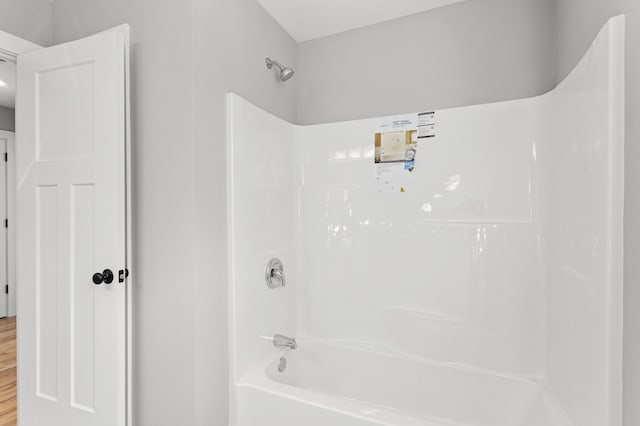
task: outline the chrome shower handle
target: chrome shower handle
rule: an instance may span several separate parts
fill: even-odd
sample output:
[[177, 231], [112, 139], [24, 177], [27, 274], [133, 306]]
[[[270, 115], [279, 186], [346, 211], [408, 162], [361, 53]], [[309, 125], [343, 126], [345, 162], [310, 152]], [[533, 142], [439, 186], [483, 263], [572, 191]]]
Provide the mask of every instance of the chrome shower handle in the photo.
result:
[[276, 258], [274, 258], [269, 261], [265, 270], [265, 281], [268, 287], [272, 289], [275, 289], [281, 286], [283, 287], [286, 286], [286, 281], [285, 277], [284, 268], [282, 261]]

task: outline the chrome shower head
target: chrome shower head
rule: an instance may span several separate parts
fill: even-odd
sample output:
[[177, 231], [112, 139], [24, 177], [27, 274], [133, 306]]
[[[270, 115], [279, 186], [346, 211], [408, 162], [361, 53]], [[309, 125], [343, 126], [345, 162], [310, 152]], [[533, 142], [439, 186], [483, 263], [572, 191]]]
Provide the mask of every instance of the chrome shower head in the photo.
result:
[[292, 69], [285, 67], [285, 68], [281, 70], [280, 77], [282, 81], [286, 81], [293, 77], [295, 73]]
[[268, 69], [272, 69], [274, 65], [280, 70], [280, 78], [283, 82], [288, 80], [294, 76], [295, 72], [290, 68], [284, 66], [278, 62], [267, 57], [265, 61]]

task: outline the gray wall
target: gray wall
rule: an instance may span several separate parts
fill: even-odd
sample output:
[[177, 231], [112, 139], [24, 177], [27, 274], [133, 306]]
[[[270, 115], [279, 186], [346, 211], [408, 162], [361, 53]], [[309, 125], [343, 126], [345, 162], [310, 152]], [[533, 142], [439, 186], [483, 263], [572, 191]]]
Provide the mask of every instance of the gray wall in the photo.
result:
[[227, 425], [227, 379], [226, 178], [226, 133], [225, 92], [235, 91], [255, 103], [292, 121], [296, 121], [296, 80], [283, 85], [264, 67], [264, 57], [270, 54], [295, 67], [297, 45], [254, 0], [200, 0], [180, 1], [158, 0], [55, 0], [53, 10], [55, 43], [79, 38], [125, 22], [132, 26], [132, 88], [134, 216], [134, 261], [135, 331], [134, 414], [136, 426], [205, 425]]
[[11, 108], [0, 106], [0, 130], [15, 131], [15, 110]]
[[281, 83], [274, 72], [267, 70], [264, 61], [266, 56], [271, 56], [295, 68], [297, 64], [297, 45], [254, 0], [196, 0], [194, 18], [194, 120], [196, 172], [195, 186], [196, 194], [196, 240], [194, 312], [198, 350], [196, 354], [197, 425], [225, 426], [228, 422], [215, 414], [227, 412], [227, 349], [227, 300], [226, 177], [226, 123], [225, 92], [234, 92], [263, 108], [290, 121], [296, 122], [296, 104], [297, 78]]
[[299, 47], [299, 122], [306, 124], [346, 120], [512, 99], [537, 95], [552, 88], [555, 77], [553, 0], [471, 0], [419, 14], [303, 43]]
[[622, 13], [627, 15], [626, 94], [625, 192], [625, 253], [624, 272], [625, 291], [624, 410], [624, 426], [640, 425], [640, 311], [640, 263], [637, 258], [640, 251], [640, 139], [640, 94], [640, 2], [636, 0], [557, 0], [557, 57], [558, 73], [557, 80], [561, 81], [571, 70], [582, 56], [606, 21], [612, 16]]
[[47, 46], [51, 44], [52, 34], [52, 0], [0, 0], [0, 30], [14, 35], [40, 45]]

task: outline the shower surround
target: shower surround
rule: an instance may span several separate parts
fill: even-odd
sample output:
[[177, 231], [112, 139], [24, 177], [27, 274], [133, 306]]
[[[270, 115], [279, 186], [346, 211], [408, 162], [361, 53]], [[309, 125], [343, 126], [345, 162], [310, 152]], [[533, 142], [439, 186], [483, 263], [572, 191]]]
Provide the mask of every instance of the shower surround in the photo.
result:
[[[230, 356], [231, 426], [329, 425], [474, 426], [621, 426], [623, 145], [624, 137], [624, 17], [615, 17], [607, 24], [574, 72], [553, 92], [534, 98], [436, 111], [436, 139], [419, 143], [413, 180], [406, 192], [379, 192], [375, 182], [373, 136], [379, 119], [372, 119], [298, 127], [276, 118], [235, 95], [228, 95], [228, 181], [230, 277]], [[270, 258], [282, 259], [287, 286], [271, 289], [265, 284], [264, 269]], [[275, 348], [271, 339], [276, 333], [297, 338], [297, 349]]]

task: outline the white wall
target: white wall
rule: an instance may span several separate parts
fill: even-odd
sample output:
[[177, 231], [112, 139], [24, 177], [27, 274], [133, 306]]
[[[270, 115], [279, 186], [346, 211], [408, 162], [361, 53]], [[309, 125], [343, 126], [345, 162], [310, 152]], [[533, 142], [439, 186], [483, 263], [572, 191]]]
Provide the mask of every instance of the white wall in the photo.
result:
[[132, 66], [134, 203], [135, 321], [135, 362], [134, 389], [136, 408], [134, 415], [137, 426], [190, 425], [225, 425], [227, 420], [227, 353], [226, 206], [225, 93], [233, 91], [290, 120], [296, 120], [296, 78], [283, 85], [264, 66], [264, 57], [270, 55], [296, 67], [296, 44], [254, 0], [185, 1], [119, 0], [57, 0], [54, 4], [54, 41], [58, 43], [87, 35], [124, 22], [132, 25]]
[[427, 109], [438, 109], [512, 99], [541, 94], [554, 86], [553, 0], [476, 0], [464, 2], [399, 19], [303, 43], [299, 47], [299, 124], [318, 123], [388, 115]]
[[625, 250], [624, 276], [625, 286], [625, 314], [624, 420], [625, 426], [634, 426], [640, 424], [640, 366], [637, 361], [640, 357], [640, 269], [640, 264], [637, 260], [640, 253], [640, 175], [640, 123], [638, 119], [640, 113], [640, 3], [636, 0], [556, 0], [557, 53], [558, 81], [562, 79], [572, 68], [584, 52], [599, 29], [609, 17], [621, 13], [627, 14], [626, 92], [626, 118], [625, 171]]
[[0, 0], [0, 30], [7, 32], [19, 37], [40, 45], [47, 46], [51, 44], [52, 40], [52, 0]]
[[374, 130], [379, 120], [352, 121], [304, 127], [300, 143], [304, 149], [304, 182], [301, 189], [302, 258], [304, 266], [298, 286], [300, 293], [300, 333], [318, 338], [368, 342], [425, 359], [455, 363], [511, 375], [539, 376], [543, 375], [544, 285], [538, 248], [539, 225], [531, 214], [533, 202], [529, 184], [535, 180], [532, 118], [537, 115], [538, 101], [530, 99], [436, 111], [436, 138], [418, 142], [416, 168], [407, 179], [406, 192], [377, 192], [373, 156]]
[[[277, 333], [292, 336], [299, 336], [296, 324], [296, 293], [300, 287], [300, 252], [297, 246], [299, 229], [298, 214], [300, 179], [300, 152], [301, 140], [297, 137], [296, 126], [269, 114], [236, 95], [230, 95], [228, 99], [230, 126], [230, 136], [227, 142], [229, 153], [229, 207], [232, 212], [229, 219], [229, 229], [233, 238], [229, 249], [231, 291], [230, 330], [232, 337], [230, 378], [237, 382], [261, 361], [274, 357], [277, 353], [270, 340], [263, 338]], [[282, 259], [287, 286], [270, 290], [264, 279], [264, 271], [268, 261], [275, 257]]]
[[624, 20], [616, 17], [604, 29], [580, 63], [564, 81], [545, 98], [544, 114], [538, 125], [543, 137], [536, 150], [542, 176], [548, 176], [541, 190], [545, 228], [541, 244], [545, 259], [547, 287], [547, 378], [550, 386], [574, 425], [621, 425], [622, 345], [622, 275], [624, 151], [624, 57], [623, 40]]
[[11, 108], [0, 106], [0, 130], [15, 131], [15, 110]]

